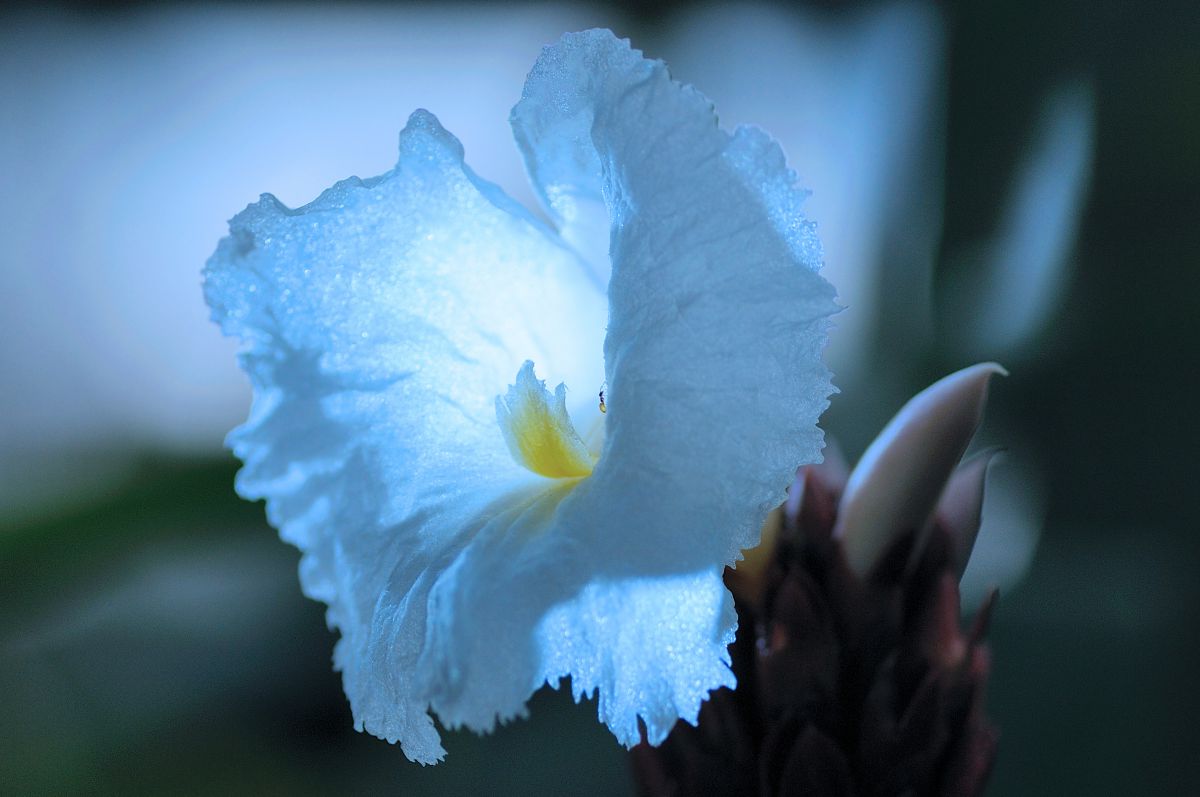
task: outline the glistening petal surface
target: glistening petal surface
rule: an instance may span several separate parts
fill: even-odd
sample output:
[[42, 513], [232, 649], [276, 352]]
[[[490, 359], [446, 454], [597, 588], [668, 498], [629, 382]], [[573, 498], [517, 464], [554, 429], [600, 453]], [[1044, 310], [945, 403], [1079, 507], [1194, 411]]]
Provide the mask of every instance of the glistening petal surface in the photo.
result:
[[[725, 647], [736, 625], [729, 597], [719, 581], [721, 567], [756, 542], [766, 512], [783, 500], [797, 465], [818, 460], [822, 437], [815, 424], [833, 388], [819, 356], [834, 305], [832, 288], [816, 273], [821, 254], [813, 229], [800, 213], [802, 197], [778, 147], [758, 130], [720, 131], [710, 104], [697, 92], [673, 83], [662, 63], [649, 61], [604, 30], [569, 35], [542, 53], [511, 119], [533, 180], [566, 240], [586, 246], [598, 207], [609, 216], [611, 268], [605, 362], [608, 396], [605, 446], [593, 474], [552, 503], [531, 504], [526, 516], [553, 515], [551, 531], [533, 538], [490, 534], [477, 537], [431, 594], [430, 642], [420, 670], [428, 675], [458, 667], [456, 680], [429, 687], [434, 708], [444, 721], [478, 727], [518, 711], [524, 696], [483, 675], [486, 652], [504, 650], [502, 668], [528, 669], [530, 685], [570, 673], [576, 694], [599, 690], [602, 717], [625, 744], [637, 741], [639, 714], [651, 741], [662, 740], [678, 716], [694, 722], [700, 702], [712, 688], [732, 682]], [[535, 576], [543, 580], [542, 595], [521, 587]]]
[[500, 192], [465, 169], [461, 146], [427, 112], [416, 112], [401, 136], [399, 165], [377, 179], [344, 181], [296, 211], [267, 196], [237, 216], [207, 267], [205, 294], [224, 331], [243, 340], [242, 364], [255, 386], [255, 399], [249, 420], [231, 435], [230, 444], [245, 464], [237, 483], [244, 497], [267, 499], [268, 517], [285, 538], [304, 550], [300, 576], [306, 593], [329, 604], [328, 619], [342, 634], [335, 653], [358, 726], [402, 745], [409, 758], [427, 763], [441, 758], [442, 750], [424, 701], [414, 689], [414, 667], [425, 640], [426, 594], [481, 523], [482, 508], [520, 490], [535, 477], [515, 464], [497, 427], [494, 400], [528, 357], [547, 375], [578, 385], [600, 384], [600, 349], [605, 319], [604, 299], [587, 280], [578, 259]]

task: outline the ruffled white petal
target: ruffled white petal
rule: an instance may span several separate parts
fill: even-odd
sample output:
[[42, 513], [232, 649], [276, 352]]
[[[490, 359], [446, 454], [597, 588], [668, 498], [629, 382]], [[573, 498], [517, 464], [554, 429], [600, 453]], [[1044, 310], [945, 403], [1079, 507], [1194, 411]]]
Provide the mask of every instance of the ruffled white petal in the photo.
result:
[[[833, 304], [831, 289], [816, 273], [821, 253], [778, 147], [757, 131], [720, 132], [708, 103], [605, 31], [567, 36], [538, 60], [513, 121], [537, 184], [568, 243], [586, 250], [600, 217], [611, 230], [611, 280], [603, 256], [589, 249], [590, 283], [577, 256], [555, 242], [525, 213], [465, 169], [459, 145], [428, 114], [416, 113], [402, 137], [400, 166], [380, 179], [344, 182], [301, 211], [289, 211], [269, 197], [237, 217], [209, 266], [207, 295], [225, 329], [247, 341], [243, 362], [257, 389], [252, 418], [231, 439], [246, 464], [238, 483], [244, 495], [267, 498], [269, 519], [306, 552], [301, 573], [307, 593], [330, 603], [330, 619], [343, 633], [336, 654], [359, 726], [402, 744], [409, 757], [428, 763], [442, 754], [427, 706], [446, 724], [482, 730], [522, 713], [532, 690], [569, 675], [576, 695], [598, 691], [601, 717], [626, 745], [638, 741], [640, 717], [650, 741], [661, 742], [678, 717], [693, 721], [709, 690], [734, 683], [726, 652], [737, 622], [721, 569], [754, 542], [767, 511], [782, 500], [796, 466], [819, 458], [820, 434], [814, 425], [832, 388], [819, 356]], [[515, 376], [557, 428], [584, 431], [598, 420], [595, 391], [608, 379], [607, 431], [595, 471], [584, 478], [544, 479], [515, 463], [494, 403]], [[548, 396], [524, 361], [571, 391]], [[606, 304], [594, 286], [608, 284], [608, 334], [600, 356]], [[520, 405], [521, 390], [498, 406]]]
[[291, 211], [269, 195], [237, 216], [207, 267], [205, 294], [224, 330], [243, 339], [242, 363], [255, 385], [252, 417], [229, 438], [234, 451], [246, 464], [237, 482], [243, 496], [267, 499], [268, 517], [285, 539], [304, 549], [301, 578], [307, 594], [329, 603], [329, 622], [343, 633], [335, 655], [359, 727], [402, 744], [408, 757], [429, 763], [443, 754], [424, 701], [413, 689], [413, 669], [425, 635], [425, 595], [479, 523], [480, 508], [536, 478], [514, 463], [496, 423], [494, 400], [526, 358], [535, 358], [543, 373], [572, 383], [600, 384], [600, 342], [605, 321], [604, 299], [585, 278], [582, 264], [524, 212], [463, 166], [461, 146], [426, 112], [417, 112], [402, 135], [398, 168], [376, 179], [343, 181], [306, 207]]
[[728, 647], [734, 640], [736, 617], [732, 597], [722, 581], [722, 567], [679, 576], [631, 577], [593, 581], [573, 601], [555, 607], [538, 626], [536, 637], [543, 662], [545, 679], [553, 683], [556, 678], [570, 672], [576, 701], [593, 689], [597, 690], [599, 717], [625, 746], [640, 742], [639, 717], [644, 724], [650, 744], [661, 744], [679, 717], [694, 722], [707, 690], [737, 684], [730, 667]]
[[[430, 683], [431, 703], [443, 721], [479, 728], [520, 712], [528, 689], [570, 672], [576, 694], [599, 690], [603, 718], [623, 742], [636, 741], [636, 716], [644, 719], [649, 739], [661, 740], [678, 717], [694, 722], [699, 704], [711, 689], [731, 682], [725, 647], [736, 626], [719, 570], [756, 542], [765, 514], [782, 501], [798, 464], [818, 461], [822, 437], [815, 424], [832, 388], [819, 355], [834, 306], [832, 289], [817, 275], [820, 247], [799, 209], [802, 198], [777, 146], [756, 130], [722, 133], [704, 97], [671, 81], [662, 63], [648, 61], [604, 30], [572, 35], [543, 52], [512, 118], [532, 175], [566, 237], [601, 202], [611, 218], [610, 316], [605, 351], [608, 405], [606, 442], [594, 473], [551, 504], [538, 504], [512, 526], [549, 524], [549, 532], [478, 536], [431, 594], [430, 636], [420, 671], [431, 674], [470, 666], [455, 682]], [[512, 671], [511, 688], [503, 689], [491, 675], [499, 668]], [[489, 652], [504, 649], [499, 665], [488, 660]]]

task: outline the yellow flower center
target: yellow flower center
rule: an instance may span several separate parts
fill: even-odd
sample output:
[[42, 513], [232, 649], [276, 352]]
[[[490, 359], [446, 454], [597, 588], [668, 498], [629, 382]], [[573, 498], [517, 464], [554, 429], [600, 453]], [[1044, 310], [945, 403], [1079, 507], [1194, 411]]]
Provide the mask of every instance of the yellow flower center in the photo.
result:
[[497, 419], [514, 460], [534, 473], [551, 478], [578, 478], [591, 475], [596, 459], [575, 429], [566, 410], [566, 387], [561, 383], [551, 395], [542, 381], [536, 378], [532, 362], [526, 361], [519, 372], [515, 384], [510, 387], [506, 395], [496, 398]]

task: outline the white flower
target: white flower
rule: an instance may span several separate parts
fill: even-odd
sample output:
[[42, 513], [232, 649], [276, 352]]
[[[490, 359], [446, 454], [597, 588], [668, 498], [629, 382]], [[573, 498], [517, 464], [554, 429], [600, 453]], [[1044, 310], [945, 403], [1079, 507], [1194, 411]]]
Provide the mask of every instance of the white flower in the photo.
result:
[[[206, 269], [206, 296], [224, 330], [243, 339], [241, 361], [256, 389], [250, 418], [229, 440], [245, 464], [237, 484], [244, 497], [265, 498], [270, 521], [304, 552], [300, 575], [306, 594], [329, 603], [328, 620], [343, 634], [334, 653], [358, 727], [401, 744], [408, 758], [429, 764], [444, 755], [429, 709], [447, 725], [483, 731], [522, 713], [532, 691], [569, 675], [576, 698], [597, 690], [601, 718], [626, 746], [639, 741], [639, 717], [651, 742], [660, 742], [679, 717], [693, 722], [708, 691], [734, 682], [726, 653], [737, 623], [721, 570], [756, 542], [765, 513], [782, 500], [796, 466], [819, 459], [818, 418], [833, 387], [819, 357], [834, 306], [832, 289], [818, 274], [820, 248], [778, 146], [756, 129], [722, 132], [705, 98], [604, 30], [567, 35], [538, 59], [511, 120], [532, 179], [556, 228], [552, 230], [464, 165], [461, 145], [426, 111], [416, 111], [401, 135], [399, 165], [379, 178], [343, 181], [297, 211], [267, 196], [237, 216]], [[551, 394], [533, 374], [564, 382]]]

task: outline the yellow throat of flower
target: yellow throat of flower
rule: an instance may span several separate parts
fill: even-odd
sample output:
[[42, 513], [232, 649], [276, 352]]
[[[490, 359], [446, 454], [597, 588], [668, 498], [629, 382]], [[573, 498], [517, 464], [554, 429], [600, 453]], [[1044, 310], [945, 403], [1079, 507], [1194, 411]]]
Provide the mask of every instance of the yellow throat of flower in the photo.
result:
[[527, 360], [518, 373], [515, 384], [510, 387], [507, 394], [496, 398], [497, 418], [509, 449], [515, 461], [534, 473], [551, 478], [579, 478], [591, 475], [596, 459], [575, 429], [566, 410], [566, 387], [561, 383], [552, 395], [535, 375], [533, 363]]

